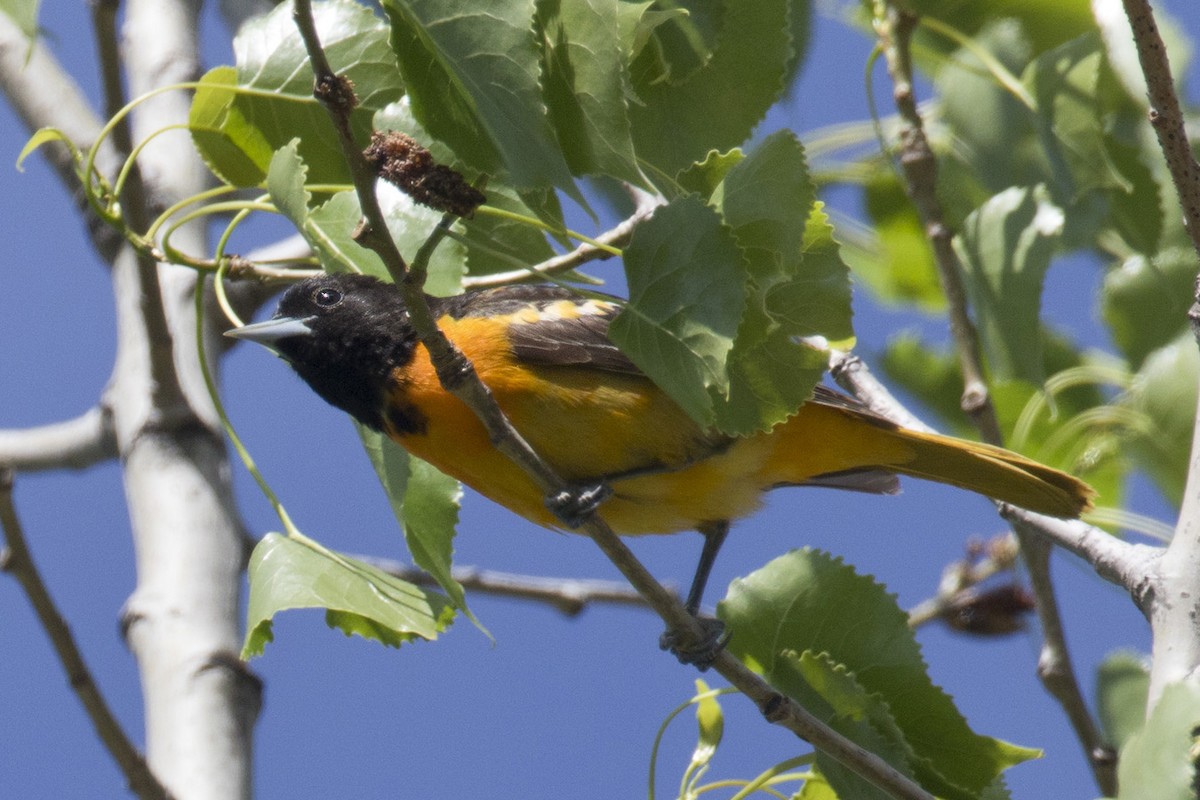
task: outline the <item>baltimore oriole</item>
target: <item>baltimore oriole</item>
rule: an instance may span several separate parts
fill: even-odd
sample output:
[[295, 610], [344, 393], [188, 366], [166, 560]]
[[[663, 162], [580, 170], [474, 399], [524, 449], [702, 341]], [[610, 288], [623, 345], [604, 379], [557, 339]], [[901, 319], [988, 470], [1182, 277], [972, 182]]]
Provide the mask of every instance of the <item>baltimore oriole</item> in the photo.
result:
[[[560, 287], [521, 285], [428, 299], [438, 325], [469, 359], [513, 425], [564, 480], [578, 484], [606, 483], [612, 490], [596, 511], [618, 534], [664, 534], [696, 529], [705, 535], [705, 547], [688, 600], [689, 610], [697, 611], [707, 573], [731, 521], [755, 512], [768, 490], [785, 486], [824, 486], [875, 493], [895, 493], [898, 473], [950, 484], [1052, 516], [1075, 517], [1090, 507], [1093, 490], [1077, 478], [998, 447], [905, 429], [867, 410], [860, 402], [823, 387], [790, 418], [767, 432], [736, 438], [700, 427], [607, 338], [608, 324], [621, 307], [617, 300], [586, 298]], [[427, 352], [417, 339], [401, 296], [391, 285], [360, 275], [328, 275], [305, 280], [287, 289], [272, 320], [231, 331], [229, 335], [258, 342], [282, 356], [321, 397], [492, 500], [540, 525], [563, 528], [532, 479], [496, 449], [473, 412], [441, 387]]]

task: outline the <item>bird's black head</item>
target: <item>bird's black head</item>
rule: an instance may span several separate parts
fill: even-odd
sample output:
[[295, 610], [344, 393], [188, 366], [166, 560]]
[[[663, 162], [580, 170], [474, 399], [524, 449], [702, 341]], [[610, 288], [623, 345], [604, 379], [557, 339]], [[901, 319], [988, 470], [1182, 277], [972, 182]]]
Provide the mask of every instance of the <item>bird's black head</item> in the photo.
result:
[[384, 395], [395, 367], [408, 363], [418, 342], [400, 293], [391, 285], [365, 275], [343, 274], [314, 277], [290, 287], [283, 296], [273, 319], [228, 332], [229, 336], [258, 342], [284, 358], [320, 397], [372, 428], [381, 430]]

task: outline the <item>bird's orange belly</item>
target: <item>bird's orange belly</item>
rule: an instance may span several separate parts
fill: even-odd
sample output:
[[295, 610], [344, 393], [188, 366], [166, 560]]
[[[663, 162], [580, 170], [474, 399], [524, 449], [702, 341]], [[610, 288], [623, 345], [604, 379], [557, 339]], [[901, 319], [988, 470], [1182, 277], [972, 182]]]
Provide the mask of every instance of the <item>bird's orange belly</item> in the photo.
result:
[[[756, 478], [769, 449], [759, 436], [736, 442], [728, 450], [677, 470], [653, 472], [611, 481], [612, 494], [597, 511], [612, 529], [621, 535], [666, 534], [695, 529], [703, 521], [738, 519], [758, 509], [763, 489]], [[493, 448], [480, 428], [480, 436], [466, 436], [462, 430], [443, 436], [441, 430], [431, 430], [426, 435], [395, 437], [412, 454], [427, 461], [493, 501], [544, 527], [563, 528], [561, 521], [547, 508], [545, 495], [523, 470]], [[478, 425], [478, 421], [463, 419], [463, 425]]]

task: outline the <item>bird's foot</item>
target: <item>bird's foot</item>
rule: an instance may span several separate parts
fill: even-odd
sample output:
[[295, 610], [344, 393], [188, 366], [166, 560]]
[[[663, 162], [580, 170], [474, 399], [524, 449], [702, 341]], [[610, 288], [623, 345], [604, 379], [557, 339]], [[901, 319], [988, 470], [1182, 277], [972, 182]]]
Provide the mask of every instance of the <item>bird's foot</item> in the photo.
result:
[[596, 484], [572, 486], [559, 492], [546, 496], [545, 503], [547, 507], [563, 525], [570, 529], [577, 528], [607, 499], [612, 495], [612, 488], [606, 483], [601, 482]]
[[671, 652], [681, 663], [697, 667], [701, 671], [706, 671], [713, 663], [717, 656], [729, 641], [730, 635], [721, 620], [709, 617], [695, 617], [703, 630], [703, 634], [698, 641], [691, 634], [674, 629], [668, 629], [660, 636], [659, 645], [661, 649]]

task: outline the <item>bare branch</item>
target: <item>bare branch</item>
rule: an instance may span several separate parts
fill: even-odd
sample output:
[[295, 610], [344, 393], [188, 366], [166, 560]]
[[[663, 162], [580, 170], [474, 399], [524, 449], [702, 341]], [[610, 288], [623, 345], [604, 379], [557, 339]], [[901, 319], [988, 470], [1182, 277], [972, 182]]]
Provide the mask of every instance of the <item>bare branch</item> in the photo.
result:
[[1179, 515], [1174, 534], [1158, 566], [1156, 590], [1149, 616], [1153, 633], [1148, 708], [1153, 708], [1165, 687], [1172, 683], [1195, 677], [1200, 669], [1200, 636], [1197, 632], [1196, 620], [1200, 610], [1200, 408], [1197, 408], [1188, 473]]
[[[612, 253], [605, 249], [585, 242], [571, 252], [551, 258], [529, 268], [465, 278], [462, 285], [469, 289], [479, 289], [537, 280], [545, 276], [568, 272], [594, 260], [602, 260], [612, 257]], [[636, 227], [647, 219], [664, 200], [661, 196], [655, 195], [630, 187], [630, 192], [636, 204], [634, 213], [613, 228], [595, 237], [596, 241], [608, 246], [623, 247], [629, 242]]]
[[937, 432], [902, 405], [881, 382], [876, 379], [867, 366], [856, 354], [833, 350], [830, 355], [830, 372], [837, 383], [859, 400], [867, 405], [870, 410], [906, 428], [931, 433]]
[[1159, 33], [1153, 11], [1148, 0], [1123, 0], [1125, 11], [1130, 23], [1142, 71], [1145, 78], [1150, 106], [1148, 117], [1160, 144], [1182, 208], [1185, 225], [1196, 251], [1200, 255], [1200, 167], [1193, 153], [1184, 125], [1184, 118], [1174, 86], [1165, 45]]
[[71, 420], [27, 429], [0, 430], [0, 464], [17, 471], [36, 471], [68, 468], [82, 469], [117, 456], [117, 448], [110, 410], [104, 406], [98, 406]]
[[0, 469], [0, 524], [8, 546], [0, 555], [0, 569], [8, 572], [15, 578], [27, 595], [60, 660], [70, 685], [79, 698], [98, 735], [125, 776], [133, 792], [143, 800], [167, 800], [172, 796], [150, 770], [144, 758], [125, 733], [96, 684], [75, 642], [69, 627], [56, 606], [30, 554], [12, 498], [13, 473], [6, 469]]
[[1050, 574], [1050, 544], [1019, 519], [1013, 518], [1012, 522], [1035, 596], [1038, 615], [1042, 630], [1042, 642], [1038, 662], [1038, 675], [1047, 691], [1059, 703], [1083, 748], [1098, 786], [1107, 797], [1116, 794], [1116, 748], [1108, 741], [1088, 706], [1077, 678], [1066, 639]]
[[[978, 542], [969, 543], [966, 557], [948, 564], [944, 569], [936, 594], [910, 609], [908, 613], [910, 627], [915, 628], [939, 619], [956, 629], [962, 629], [953, 623], [953, 617], [976, 597], [981, 596], [976, 587], [998, 574], [1013, 571], [1020, 551], [1012, 534], [1008, 533], [993, 538], [986, 546]], [[1020, 629], [1020, 625], [1014, 623], [1005, 633]]]
[[[1149, 612], [1153, 638], [1148, 708], [1153, 708], [1167, 684], [1194, 677], [1200, 669], [1200, 642], [1195, 623], [1200, 610], [1200, 411], [1198, 407], [1183, 502], [1173, 536], [1157, 566], [1155, 592]], [[1191, 150], [1165, 47], [1148, 0], [1123, 0], [1145, 81], [1150, 108], [1147, 116], [1157, 137], [1181, 205], [1185, 227], [1196, 251], [1200, 255], [1200, 166]], [[1189, 313], [1194, 333], [1200, 343], [1200, 292]]]
[[884, 6], [878, 13], [881, 44], [893, 83], [893, 96], [899, 115], [900, 165], [906, 180], [906, 189], [916, 209], [932, 249], [942, 288], [947, 300], [951, 331], [958, 354], [964, 382], [961, 406], [981, 432], [985, 441], [1001, 445], [1002, 437], [984, 376], [978, 335], [968, 312], [966, 290], [961, 278], [961, 266], [952, 244], [953, 234], [946, 222], [942, 207], [937, 195], [937, 161], [925, 133], [913, 86], [913, 68], [911, 58], [911, 38], [919, 21], [918, 17], [886, 0], [881, 0]]
[[[570, 616], [578, 615], [589, 605], [599, 603], [647, 607], [645, 599], [625, 583], [590, 579], [552, 578], [516, 574], [470, 567], [455, 567], [451, 576], [468, 591], [545, 603]], [[436, 580], [419, 568], [395, 560], [371, 556], [355, 555], [353, 557], [410, 583], [427, 586], [436, 586]]]

